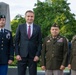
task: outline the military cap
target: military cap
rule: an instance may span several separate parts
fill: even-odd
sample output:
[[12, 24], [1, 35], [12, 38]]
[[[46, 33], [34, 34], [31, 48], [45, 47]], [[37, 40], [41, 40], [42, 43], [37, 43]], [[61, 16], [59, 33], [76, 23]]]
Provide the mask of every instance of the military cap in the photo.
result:
[[51, 27], [56, 27], [60, 28], [59, 25], [58, 26], [55, 22]]
[[6, 18], [5, 15], [0, 15], [0, 20], [2, 18]]

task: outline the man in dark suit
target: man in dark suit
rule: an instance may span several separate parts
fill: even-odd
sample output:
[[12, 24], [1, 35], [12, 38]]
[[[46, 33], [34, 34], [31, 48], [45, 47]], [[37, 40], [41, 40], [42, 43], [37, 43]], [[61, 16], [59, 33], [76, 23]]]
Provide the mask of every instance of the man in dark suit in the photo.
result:
[[4, 28], [6, 21], [5, 15], [0, 15], [0, 75], [7, 75], [8, 65], [9, 64], [11, 64], [13, 60], [14, 56], [13, 43], [12, 35], [10, 31]]
[[30, 10], [28, 10], [27, 12], [26, 10], [25, 17], [26, 23], [24, 24], [19, 25], [16, 32], [15, 43], [16, 58], [18, 61], [18, 75], [25, 75], [26, 73], [26, 69], [28, 65], [29, 68], [29, 75], [37, 75], [37, 62], [39, 59], [40, 54], [42, 45], [41, 39], [42, 41], [41, 36], [41, 30], [39, 26], [33, 23], [34, 19], [34, 12]]
[[66, 61], [67, 57], [68, 47], [68, 44], [66, 38], [60, 35], [59, 32], [59, 27], [56, 23], [54, 24], [53, 24], [50, 30], [51, 35], [47, 36], [44, 41], [43, 44], [41, 55], [42, 61], [41, 60], [42, 65], [41, 63], [42, 67], [41, 65], [42, 70], [46, 70], [45, 74], [46, 73], [45, 75], [63, 75], [63, 71], [65, 68], [67, 59]]

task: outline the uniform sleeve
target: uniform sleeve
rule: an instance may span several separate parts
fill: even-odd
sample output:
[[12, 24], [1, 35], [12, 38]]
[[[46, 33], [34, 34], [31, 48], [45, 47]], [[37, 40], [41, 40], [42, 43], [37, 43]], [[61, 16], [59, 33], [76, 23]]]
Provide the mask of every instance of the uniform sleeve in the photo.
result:
[[46, 58], [45, 60], [46, 52], [46, 39], [44, 39], [44, 40], [41, 53], [41, 66], [46, 66]]
[[63, 42], [64, 40], [63, 51], [63, 60], [62, 65], [66, 66], [67, 64], [66, 65], [67, 60], [68, 50], [68, 43], [65, 37], [64, 39]]

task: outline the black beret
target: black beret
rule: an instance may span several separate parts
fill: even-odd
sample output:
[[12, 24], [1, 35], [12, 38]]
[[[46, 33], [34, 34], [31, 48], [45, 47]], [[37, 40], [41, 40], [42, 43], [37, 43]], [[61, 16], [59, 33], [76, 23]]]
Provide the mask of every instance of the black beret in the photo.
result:
[[2, 18], [6, 18], [5, 15], [0, 15], [0, 20]]

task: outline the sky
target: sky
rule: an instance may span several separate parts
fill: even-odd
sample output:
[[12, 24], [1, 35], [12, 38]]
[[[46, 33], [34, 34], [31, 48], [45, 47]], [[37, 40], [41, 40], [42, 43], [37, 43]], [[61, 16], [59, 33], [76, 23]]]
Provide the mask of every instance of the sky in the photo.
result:
[[[8, 4], [9, 4], [10, 12], [10, 18], [11, 20], [14, 19], [15, 16], [19, 14], [23, 15], [24, 17], [25, 12], [28, 10], [33, 10], [35, 2], [36, 4], [37, 2], [37, 0], [0, 0], [0, 2], [4, 2]], [[71, 13], [74, 13], [76, 16], [76, 7], [75, 9], [76, 5], [75, 3], [76, 1], [74, 0], [68, 0], [68, 1], [70, 4]], [[45, 0], [39, 0], [43, 2]]]

